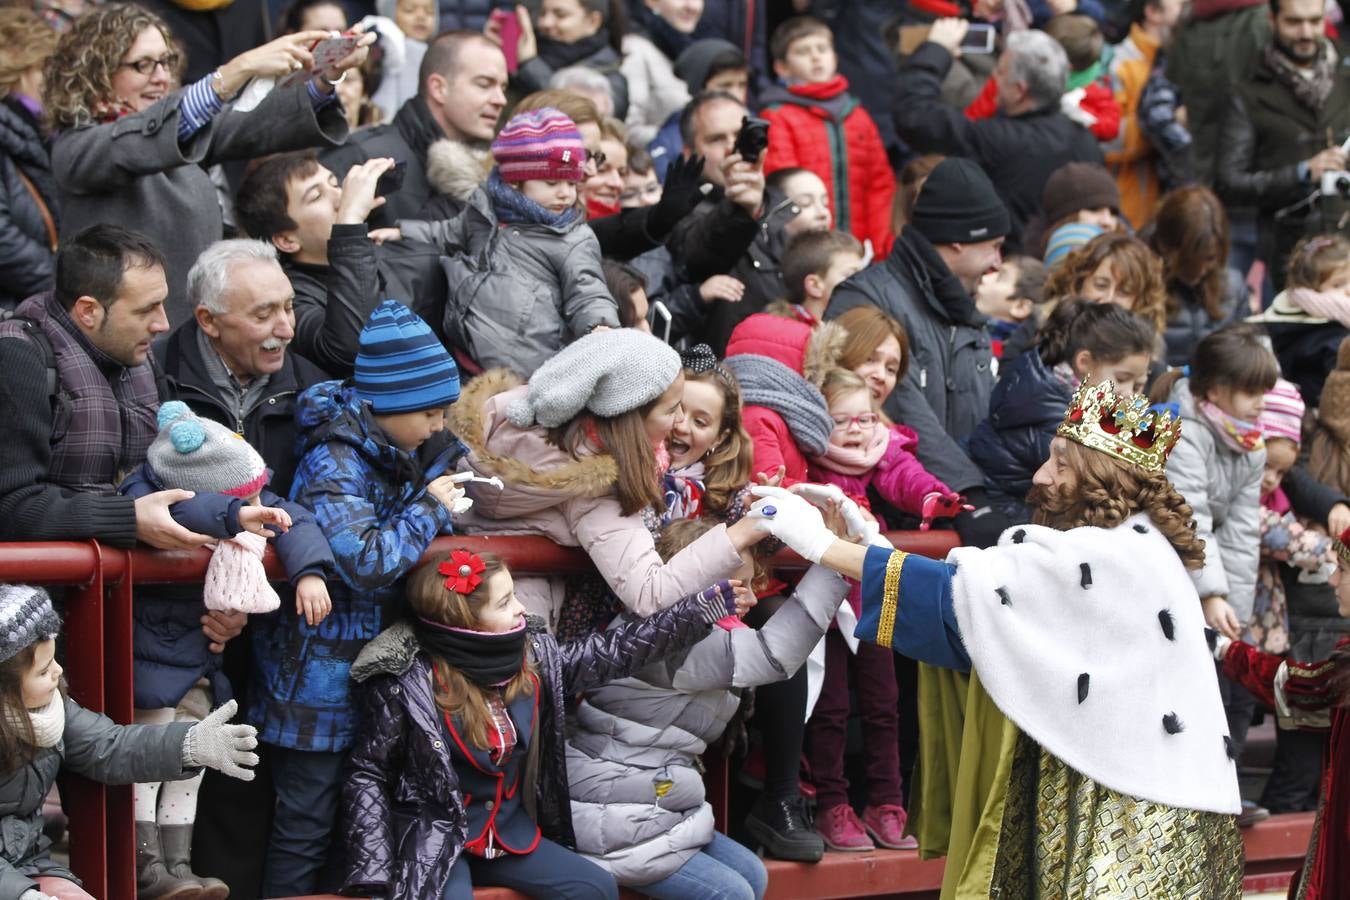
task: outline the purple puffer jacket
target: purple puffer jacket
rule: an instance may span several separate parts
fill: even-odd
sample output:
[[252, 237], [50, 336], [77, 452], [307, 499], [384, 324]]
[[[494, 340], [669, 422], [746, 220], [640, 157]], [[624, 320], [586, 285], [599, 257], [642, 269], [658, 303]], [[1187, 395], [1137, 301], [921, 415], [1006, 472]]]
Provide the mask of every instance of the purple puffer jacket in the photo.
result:
[[[362, 717], [342, 795], [349, 866], [343, 894], [419, 900], [439, 897], [466, 839], [466, 813], [432, 693], [431, 664], [408, 623], [400, 622], [368, 643], [351, 669]], [[547, 838], [571, 848], [574, 844], [564, 745], [565, 700], [615, 679], [626, 677], [669, 654], [691, 646], [707, 636], [711, 624], [735, 609], [729, 586], [723, 583], [720, 597], [712, 587], [646, 619], [634, 619], [612, 629], [560, 646], [544, 629], [542, 620], [530, 617], [528, 640], [542, 691], [537, 738], [528, 749], [523, 791], [524, 804]]]

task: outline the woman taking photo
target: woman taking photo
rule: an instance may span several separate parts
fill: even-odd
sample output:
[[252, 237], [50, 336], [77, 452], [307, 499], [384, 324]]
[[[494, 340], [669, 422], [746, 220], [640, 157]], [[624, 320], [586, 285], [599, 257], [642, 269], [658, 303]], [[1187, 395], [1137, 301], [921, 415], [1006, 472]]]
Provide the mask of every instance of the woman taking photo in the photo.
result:
[[166, 309], [171, 325], [181, 323], [191, 314], [184, 291], [186, 274], [200, 252], [223, 235], [223, 217], [216, 187], [206, 169], [218, 163], [345, 141], [348, 127], [334, 90], [346, 71], [364, 61], [372, 34], [331, 70], [257, 98], [270, 81], [309, 70], [314, 61], [310, 48], [329, 33], [313, 30], [289, 35], [243, 53], [192, 85], [179, 86], [182, 61], [166, 23], [156, 15], [132, 4], [111, 4], [88, 12], [61, 40], [47, 65], [45, 107], [57, 132], [52, 149], [52, 166], [62, 209], [61, 234], [70, 236], [97, 222], [115, 222], [149, 236], [166, 256], [169, 293]]

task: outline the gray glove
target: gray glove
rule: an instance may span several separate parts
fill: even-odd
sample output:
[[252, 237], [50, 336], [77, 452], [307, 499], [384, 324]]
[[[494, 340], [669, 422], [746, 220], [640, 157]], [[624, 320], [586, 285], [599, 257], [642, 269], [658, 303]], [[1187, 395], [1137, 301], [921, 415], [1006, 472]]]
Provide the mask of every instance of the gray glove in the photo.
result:
[[230, 700], [188, 730], [183, 747], [182, 758], [185, 768], [203, 766], [219, 770], [224, 774], [245, 781], [252, 781], [256, 774], [243, 766], [256, 766], [260, 759], [252, 750], [257, 747], [256, 730], [253, 726], [241, 724], [236, 725], [228, 724], [237, 711], [237, 702]]

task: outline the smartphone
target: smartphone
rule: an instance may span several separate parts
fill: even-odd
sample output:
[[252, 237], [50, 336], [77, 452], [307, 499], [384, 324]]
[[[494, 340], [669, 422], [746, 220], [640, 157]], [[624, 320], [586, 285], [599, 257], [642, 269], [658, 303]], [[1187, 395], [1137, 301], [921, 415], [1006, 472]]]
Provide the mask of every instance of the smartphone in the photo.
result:
[[518, 68], [518, 43], [521, 31], [519, 21], [514, 10], [510, 8], [495, 8], [490, 15], [490, 20], [500, 23], [500, 32], [502, 43], [502, 49], [509, 73], [514, 74]]
[[984, 23], [973, 23], [968, 26], [967, 32], [961, 42], [960, 47], [963, 53], [972, 54], [990, 54], [994, 52], [997, 33], [995, 25]]
[[385, 197], [401, 189], [406, 173], [407, 165], [406, 161], [397, 161], [395, 165], [380, 176], [376, 184], [375, 195], [379, 197]]
[[329, 70], [353, 51], [364, 36], [363, 32], [350, 30], [345, 32], [332, 32], [330, 37], [319, 40], [310, 48], [314, 62], [310, 68], [284, 76], [276, 82], [278, 87], [285, 87], [306, 80], [317, 73]]
[[757, 163], [761, 154], [768, 146], [768, 134], [770, 122], [757, 116], [743, 116], [742, 125], [735, 139], [734, 152], [740, 155], [747, 163]]

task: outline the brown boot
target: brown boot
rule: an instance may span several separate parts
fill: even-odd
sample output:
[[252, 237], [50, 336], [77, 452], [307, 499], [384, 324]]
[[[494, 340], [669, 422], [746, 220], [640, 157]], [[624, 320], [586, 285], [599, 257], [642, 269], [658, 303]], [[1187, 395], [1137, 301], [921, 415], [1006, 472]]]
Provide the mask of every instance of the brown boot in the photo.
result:
[[221, 880], [211, 877], [198, 876], [191, 871], [190, 864], [193, 825], [160, 826], [159, 831], [165, 866], [171, 875], [185, 881], [197, 883], [202, 889], [199, 900], [226, 900], [230, 892], [229, 886]]
[[155, 822], [136, 821], [137, 856], [137, 900], [200, 900], [203, 888], [198, 883], [186, 881], [172, 875], [165, 866], [161, 853], [159, 829]]

